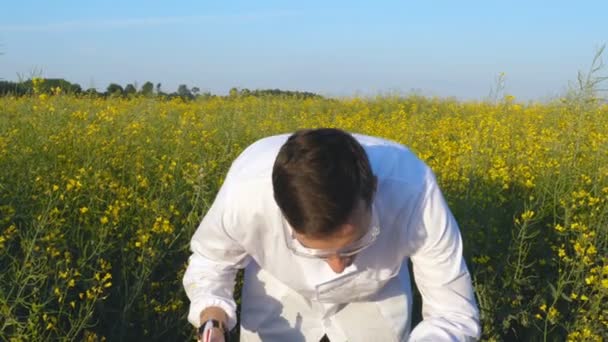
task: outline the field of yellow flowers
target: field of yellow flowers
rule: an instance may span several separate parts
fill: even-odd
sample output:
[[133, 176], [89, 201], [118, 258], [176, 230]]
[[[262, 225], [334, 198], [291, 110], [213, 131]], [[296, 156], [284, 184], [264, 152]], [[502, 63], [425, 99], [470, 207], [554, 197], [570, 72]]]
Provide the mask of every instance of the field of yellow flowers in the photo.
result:
[[55, 94], [0, 98], [0, 320], [0, 340], [21, 341], [80, 340], [191, 340], [193, 331], [186, 320], [188, 302], [180, 282], [187, 263], [189, 239], [211, 203], [232, 160], [255, 139], [306, 127], [333, 127], [387, 138], [407, 145], [433, 168], [462, 230], [465, 250], [482, 315], [484, 341], [544, 340], [600, 341], [608, 338], [608, 105], [597, 102], [564, 99], [544, 104], [520, 104], [510, 96], [496, 102], [465, 102], [417, 97], [382, 97], [370, 99], [302, 99], [271, 97], [215, 97], [188, 102], [150, 98], [93, 98], [63, 95]]

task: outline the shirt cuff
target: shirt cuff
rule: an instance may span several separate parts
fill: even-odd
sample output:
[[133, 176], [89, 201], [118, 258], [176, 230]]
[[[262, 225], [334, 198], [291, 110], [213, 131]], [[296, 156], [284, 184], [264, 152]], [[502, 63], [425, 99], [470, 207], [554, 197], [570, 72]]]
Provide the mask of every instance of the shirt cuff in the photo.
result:
[[226, 327], [230, 330], [234, 329], [237, 323], [236, 316], [236, 307], [235, 302], [229, 303], [223, 299], [212, 297], [213, 298], [205, 299], [200, 301], [192, 302], [191, 303], [188, 316], [188, 320], [191, 324], [197, 328], [201, 325], [200, 319], [200, 315], [202, 311], [208, 307], [215, 306], [220, 308], [224, 310], [227, 315], [228, 319], [226, 323]]

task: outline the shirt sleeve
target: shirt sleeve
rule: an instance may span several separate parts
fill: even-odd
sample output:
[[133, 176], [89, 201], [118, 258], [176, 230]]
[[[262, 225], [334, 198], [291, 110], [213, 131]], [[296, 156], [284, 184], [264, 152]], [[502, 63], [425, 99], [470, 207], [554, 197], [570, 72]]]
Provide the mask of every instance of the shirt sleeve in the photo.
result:
[[462, 254], [462, 240], [458, 226], [439, 188], [434, 175], [430, 171], [427, 179], [427, 188], [420, 210], [422, 215], [416, 215], [421, 218], [420, 224], [415, 225], [420, 228], [414, 233], [423, 241], [420, 246], [411, 257], [415, 281], [422, 298], [422, 312], [423, 320], [413, 329], [407, 341], [470, 341], [479, 339], [481, 332], [479, 320], [479, 312], [474, 295], [471, 278]]
[[244, 268], [250, 260], [243, 247], [227, 233], [236, 225], [236, 210], [230, 207], [229, 188], [225, 181], [211, 207], [208, 211], [191, 239], [190, 248], [192, 252], [183, 279], [183, 285], [190, 302], [188, 321], [197, 328], [200, 324], [200, 313], [209, 306], [216, 306], [222, 308], [228, 316], [227, 327], [232, 330], [236, 324], [236, 305], [233, 296], [236, 274], [239, 268]]

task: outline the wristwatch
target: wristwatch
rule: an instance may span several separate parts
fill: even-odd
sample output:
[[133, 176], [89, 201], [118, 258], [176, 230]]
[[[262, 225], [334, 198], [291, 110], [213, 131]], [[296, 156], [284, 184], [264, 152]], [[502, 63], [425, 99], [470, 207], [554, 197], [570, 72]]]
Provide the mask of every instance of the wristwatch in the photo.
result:
[[206, 321], [198, 328], [197, 333], [197, 337], [199, 341], [208, 342], [203, 338], [207, 337], [205, 335], [207, 331], [213, 328], [219, 328], [223, 333], [225, 342], [228, 342], [228, 331], [223, 322], [219, 321], [215, 319], [209, 319]]

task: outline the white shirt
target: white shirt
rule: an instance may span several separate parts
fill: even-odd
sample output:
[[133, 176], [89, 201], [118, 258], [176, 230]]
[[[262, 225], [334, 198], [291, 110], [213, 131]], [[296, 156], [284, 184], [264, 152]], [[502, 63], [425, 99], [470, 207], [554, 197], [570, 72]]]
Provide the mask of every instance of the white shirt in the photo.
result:
[[280, 147], [284, 144], [290, 134], [283, 134], [262, 139], [252, 144], [234, 161], [216, 198], [191, 240], [192, 255], [182, 283], [191, 302], [188, 320], [198, 327], [200, 312], [209, 306], [219, 306], [229, 315], [229, 329], [236, 325], [236, 305], [232, 297], [236, 271], [254, 261], [263, 270], [291, 289], [318, 305], [329, 316], [337, 304], [364, 300], [378, 291], [399, 273], [401, 267], [410, 257], [416, 283], [423, 300], [423, 320], [412, 331], [407, 340], [452, 341], [478, 339], [480, 335], [479, 314], [468, 270], [462, 255], [462, 242], [458, 226], [444, 199], [431, 170], [404, 146], [384, 139], [357, 134], [353, 134], [367, 153], [373, 172], [378, 177], [378, 187], [373, 204], [373, 221], [382, 229], [374, 244], [359, 254], [353, 263], [341, 274], [334, 274], [325, 261], [295, 256], [287, 247], [285, 239], [290, 238], [288, 225], [273, 197], [272, 168]]

